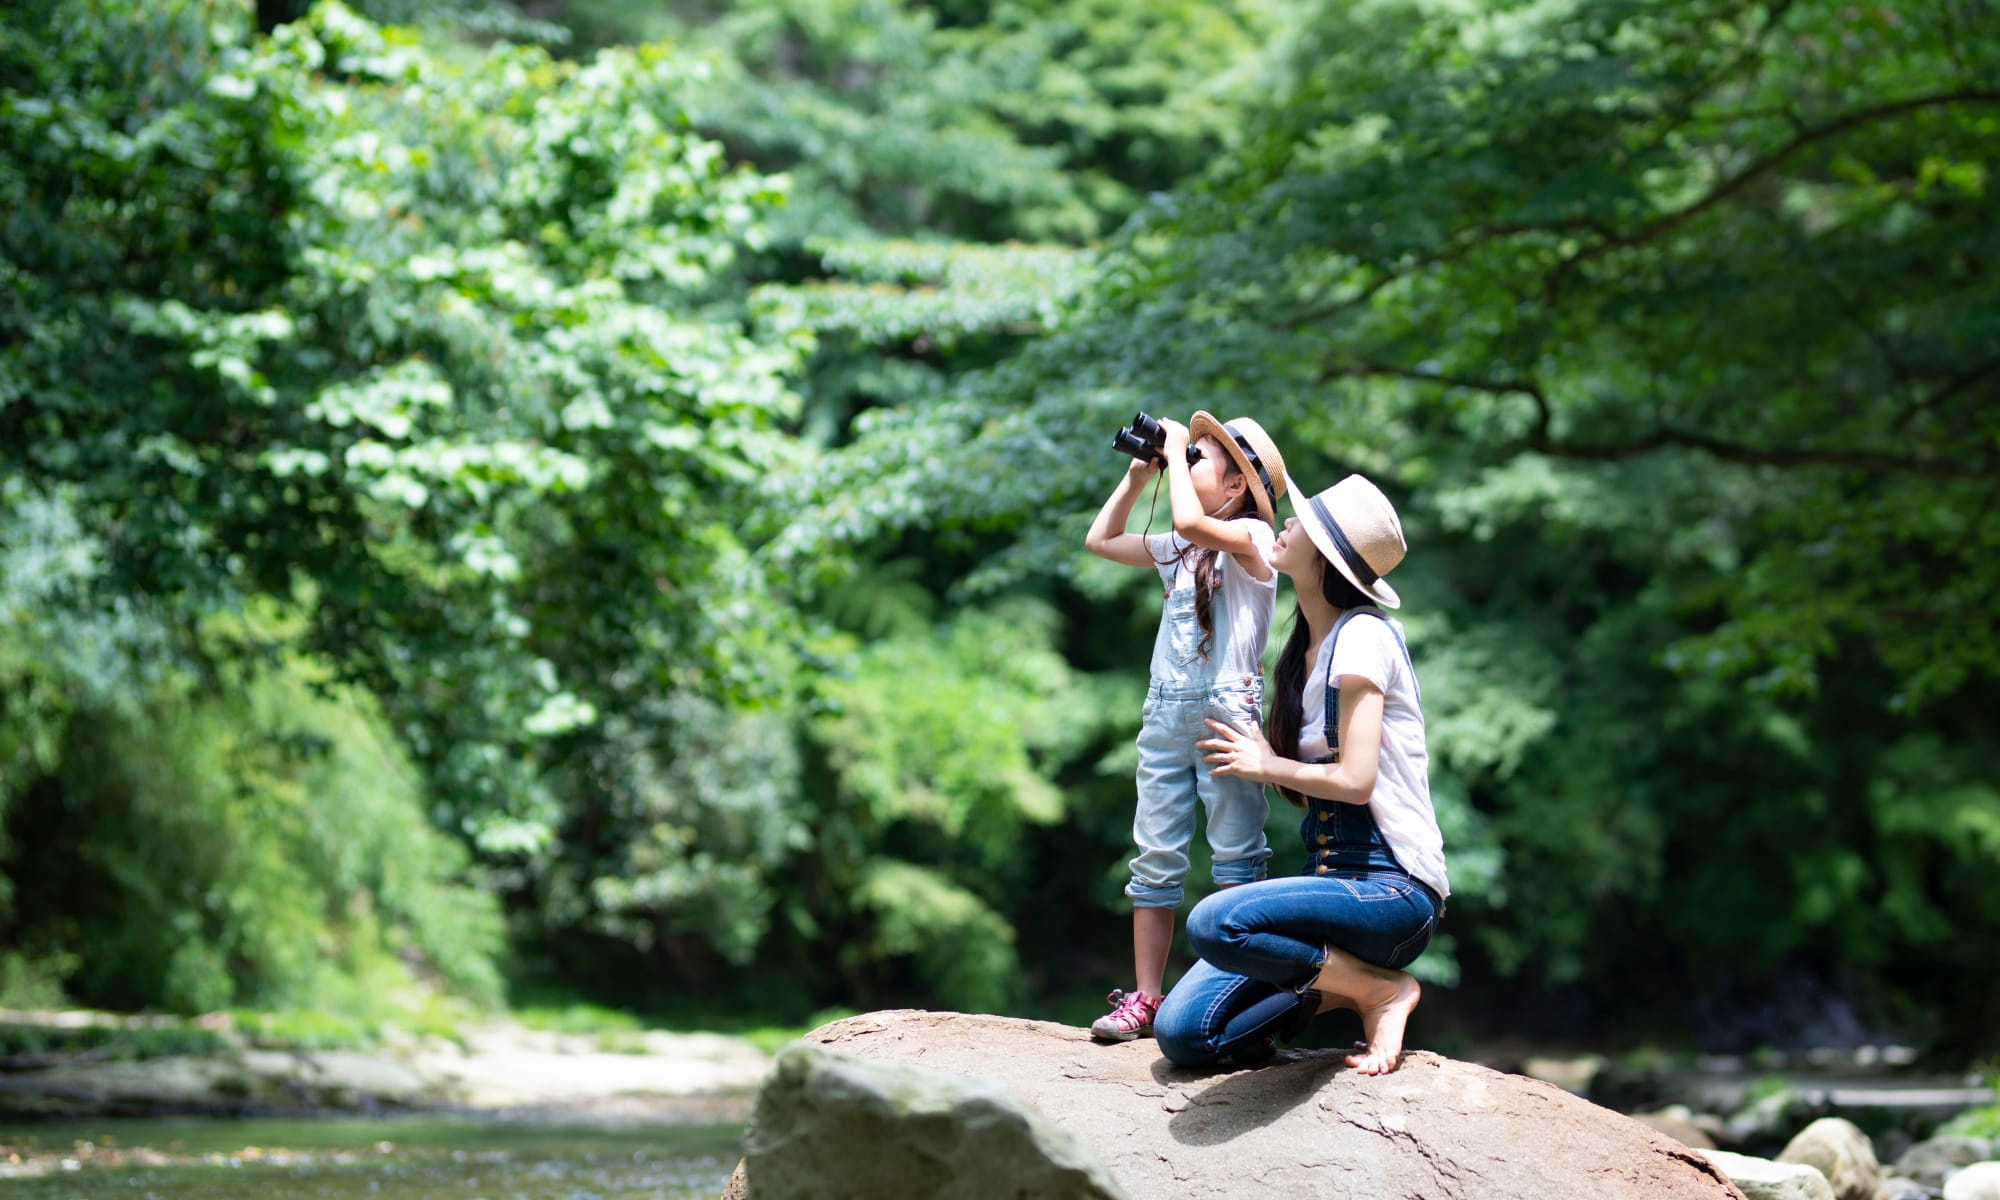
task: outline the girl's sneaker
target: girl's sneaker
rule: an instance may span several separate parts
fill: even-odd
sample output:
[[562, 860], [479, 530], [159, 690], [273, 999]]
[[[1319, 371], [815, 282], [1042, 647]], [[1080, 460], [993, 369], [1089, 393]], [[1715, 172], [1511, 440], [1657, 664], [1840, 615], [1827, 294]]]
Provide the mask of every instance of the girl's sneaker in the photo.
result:
[[1127, 993], [1121, 990], [1115, 990], [1107, 995], [1107, 1002], [1113, 1006], [1112, 1011], [1093, 1022], [1090, 1032], [1095, 1039], [1110, 1041], [1129, 1041], [1144, 1036], [1151, 1036], [1154, 1018], [1161, 1000], [1142, 991]]

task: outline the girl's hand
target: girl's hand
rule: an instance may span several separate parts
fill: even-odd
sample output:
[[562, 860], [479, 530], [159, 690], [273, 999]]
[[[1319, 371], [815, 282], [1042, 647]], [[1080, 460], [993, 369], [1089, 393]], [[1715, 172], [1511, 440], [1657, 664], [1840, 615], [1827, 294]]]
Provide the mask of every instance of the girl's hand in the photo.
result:
[[1158, 422], [1164, 435], [1164, 448], [1168, 462], [1185, 459], [1185, 453], [1189, 438], [1189, 432], [1186, 426], [1169, 418], [1160, 418]]
[[1269, 782], [1270, 770], [1278, 757], [1260, 730], [1253, 727], [1247, 731], [1209, 718], [1205, 723], [1218, 736], [1196, 743], [1197, 749], [1204, 751], [1205, 761], [1211, 764], [1212, 774], [1222, 776], [1238, 776], [1253, 782]]
[[1132, 459], [1127, 468], [1128, 482], [1142, 485], [1150, 480], [1159, 471], [1161, 464], [1156, 459]]

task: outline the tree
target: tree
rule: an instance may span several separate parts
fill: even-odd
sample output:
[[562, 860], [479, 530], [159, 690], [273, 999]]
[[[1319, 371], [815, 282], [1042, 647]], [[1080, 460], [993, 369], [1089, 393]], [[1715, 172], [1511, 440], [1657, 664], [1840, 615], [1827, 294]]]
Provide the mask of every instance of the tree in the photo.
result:
[[[1013, 536], [982, 576], [990, 583], [1063, 558], [1074, 531], [1048, 512], [1088, 512], [1109, 469], [1092, 445], [1130, 409], [1252, 411], [1275, 432], [1302, 484], [1366, 470], [1399, 498], [1415, 548], [1404, 576], [1437, 739], [1437, 786], [1452, 845], [1475, 851], [1465, 905], [1482, 971], [1580, 982], [1615, 1000], [1620, 978], [1756, 978], [1784, 962], [1842, 977], [1851, 990], [1975, 1014], [1981, 963], [1936, 936], [1942, 914], [1991, 930], [2000, 897], [1975, 879], [1992, 852], [1966, 822], [1993, 798], [1968, 712], [1988, 711], [2000, 657], [1986, 597], [1995, 585], [1996, 419], [1992, 202], [1983, 166], [2000, 134], [1994, 88], [2000, 43], [1956, 6], [1497, 5], [1477, 13], [1408, 3], [1325, 7], [1310, 23], [1241, 150], [1132, 218], [1059, 332], [925, 406], [883, 417], [849, 453], [890, 467], [847, 480], [837, 502], [855, 537], [885, 528], [973, 526]], [[1033, 475], [968, 478], [952, 466], [966, 456], [1045, 466]], [[1888, 979], [1871, 945], [1912, 948], [1911, 968]], [[1919, 746], [1954, 747], [1914, 777]], [[1614, 929], [1649, 913], [1634, 937]]]

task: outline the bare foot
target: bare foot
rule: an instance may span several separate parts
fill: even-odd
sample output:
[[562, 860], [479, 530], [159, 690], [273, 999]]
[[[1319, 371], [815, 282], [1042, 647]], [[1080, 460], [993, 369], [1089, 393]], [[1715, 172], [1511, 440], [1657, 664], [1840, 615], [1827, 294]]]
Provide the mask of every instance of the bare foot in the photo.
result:
[[1419, 1002], [1421, 990], [1416, 980], [1405, 973], [1395, 972], [1401, 978], [1392, 984], [1382, 1000], [1360, 1010], [1367, 1047], [1366, 1052], [1347, 1055], [1347, 1064], [1363, 1074], [1378, 1075], [1393, 1071], [1398, 1064], [1408, 1017]]
[[1406, 973], [1372, 965], [1337, 947], [1328, 946], [1326, 959], [1316, 983], [1323, 995], [1332, 994], [1346, 1002], [1339, 1006], [1354, 1008], [1361, 1017], [1366, 1047], [1345, 1057], [1348, 1065], [1363, 1074], [1378, 1075], [1394, 1070], [1399, 1061], [1407, 1020], [1421, 998], [1421, 990], [1416, 980]]

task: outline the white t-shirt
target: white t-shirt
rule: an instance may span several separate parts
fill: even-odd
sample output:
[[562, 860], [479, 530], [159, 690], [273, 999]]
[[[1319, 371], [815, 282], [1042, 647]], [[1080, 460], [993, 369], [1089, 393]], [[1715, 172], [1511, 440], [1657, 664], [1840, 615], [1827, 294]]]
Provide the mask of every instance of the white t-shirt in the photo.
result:
[[[1199, 675], [1218, 679], [1226, 675], [1261, 674], [1261, 657], [1267, 641], [1277, 587], [1277, 572], [1260, 581], [1246, 573], [1233, 554], [1217, 553], [1219, 585], [1211, 612], [1213, 631], [1206, 660], [1183, 662], [1184, 654], [1177, 655], [1166, 612], [1154, 646], [1151, 674], [1158, 681]], [[1171, 532], [1148, 536], [1147, 543], [1167, 591], [1167, 613], [1191, 601], [1195, 585], [1192, 564], [1200, 548], [1191, 548], [1184, 557], [1179, 552], [1193, 544]], [[1263, 520], [1245, 519], [1238, 523], [1251, 534], [1258, 557], [1268, 560], [1276, 532]]]
[[1385, 700], [1377, 779], [1370, 803], [1376, 823], [1402, 866], [1444, 896], [1450, 895], [1442, 842], [1429, 789], [1427, 745], [1416, 680], [1397, 638], [1401, 625], [1392, 632], [1391, 621], [1364, 614], [1352, 617], [1341, 627], [1337, 646], [1331, 637], [1323, 644], [1303, 687], [1298, 760], [1324, 759], [1330, 754], [1324, 721], [1329, 666], [1334, 677], [1360, 676], [1382, 690]]

